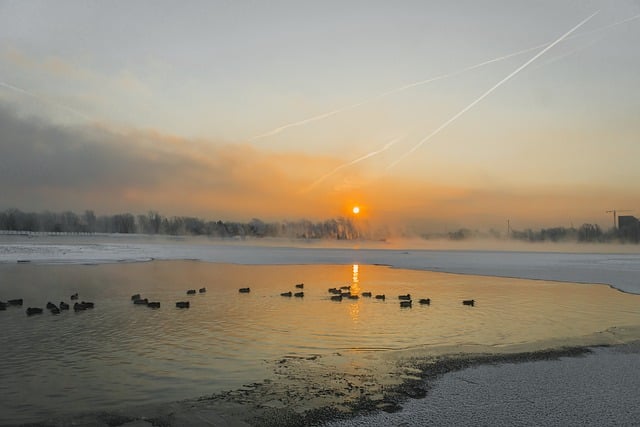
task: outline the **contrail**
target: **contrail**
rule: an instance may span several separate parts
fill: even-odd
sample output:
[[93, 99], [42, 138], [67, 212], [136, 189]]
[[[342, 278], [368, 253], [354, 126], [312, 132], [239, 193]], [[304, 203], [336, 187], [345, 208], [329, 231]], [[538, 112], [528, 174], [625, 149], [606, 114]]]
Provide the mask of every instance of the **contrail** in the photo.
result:
[[356, 164], [369, 158], [379, 154], [387, 150], [391, 147], [398, 142], [404, 138], [402, 137], [398, 137], [386, 143], [383, 147], [378, 150], [373, 151], [356, 159], [341, 165], [319, 178], [308, 187], [301, 192], [304, 193], [308, 192], [325, 180], [339, 171], [345, 168]]
[[[430, 78], [410, 83], [391, 89], [368, 98], [362, 101], [304, 119], [286, 124], [261, 134], [252, 137], [247, 141], [253, 141], [275, 135], [282, 132], [287, 129], [300, 126], [327, 118], [346, 111], [356, 108], [374, 101], [412, 88], [459, 75], [490, 64], [501, 61], [533, 51], [540, 49], [550, 44], [548, 43], [541, 44], [478, 63], [459, 70], [443, 74]], [[606, 30], [640, 18], [640, 13], [629, 18], [601, 27], [585, 32], [568, 37], [567, 40]]]
[[284, 125], [262, 134], [249, 138], [249, 141], [253, 141], [277, 134], [289, 128], [294, 127], [300, 126], [305, 124], [323, 119], [335, 115], [344, 111], [350, 110], [358, 107], [372, 101], [378, 97], [374, 98], [371, 98], [364, 101], [360, 102], [331, 111], [327, 112], [305, 119], [295, 122]]
[[577, 47], [567, 52], [557, 56], [550, 58], [543, 62], [537, 65], [536, 67], [545, 67], [556, 62], [560, 61], [564, 59], [588, 48], [601, 41], [604, 37], [602, 36], [594, 40], [592, 40], [585, 44]]
[[445, 122], [427, 136], [420, 141], [408, 151], [387, 167], [387, 171], [395, 166], [405, 158], [417, 150], [425, 143], [440, 132], [457, 119], [481, 101], [490, 94], [525, 68], [534, 61], [556, 45], [577, 29], [593, 18], [593, 17], [600, 12], [598, 11], [593, 14], [581, 22], [537, 54], [486, 91], [482, 95]]
[[[408, 89], [435, 81], [462, 74], [487, 65], [517, 56], [546, 47], [550, 43], [548, 42], [515, 52], [491, 59], [485, 61], [459, 70], [427, 79], [407, 84], [394, 89], [389, 90], [378, 95], [374, 98], [371, 98], [371, 100], [388, 96]], [[606, 30], [626, 23], [640, 18], [640, 13], [629, 18], [611, 24], [565, 38], [568, 40], [579, 37]]]
[[72, 108], [67, 106], [48, 99], [46, 98], [26, 90], [2, 81], [0, 81], [0, 86], [4, 87], [28, 96], [32, 97], [44, 102], [65, 110], [72, 113], [77, 116], [85, 120], [89, 121], [93, 121], [93, 119], [82, 113]]

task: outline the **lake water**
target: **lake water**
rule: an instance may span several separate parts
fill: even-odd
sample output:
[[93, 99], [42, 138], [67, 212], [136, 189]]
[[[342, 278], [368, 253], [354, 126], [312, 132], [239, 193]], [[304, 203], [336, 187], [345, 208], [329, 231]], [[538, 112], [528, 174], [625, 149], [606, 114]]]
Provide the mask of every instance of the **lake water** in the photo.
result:
[[[0, 311], [0, 397], [0, 423], [25, 422], [80, 412], [104, 410], [121, 406], [181, 400], [233, 388], [269, 377], [274, 363], [285, 355], [308, 356], [345, 352], [369, 353], [423, 346], [429, 347], [474, 345], [495, 346], [577, 337], [601, 331], [613, 326], [640, 326], [640, 296], [625, 294], [602, 285], [585, 285], [404, 270], [372, 265], [272, 265], [254, 266], [186, 261], [158, 261], [99, 265], [56, 265], [0, 264], [0, 301], [23, 297], [25, 306]], [[94, 310], [26, 316], [27, 306], [44, 307], [47, 302], [67, 301], [77, 291], [81, 300], [95, 302]], [[328, 288], [350, 285], [353, 293], [369, 292], [387, 295], [385, 301], [368, 298], [330, 302]], [[136, 293], [162, 304], [160, 310], [133, 305], [129, 297]], [[415, 298], [412, 309], [400, 309], [397, 295], [409, 293]], [[304, 283], [304, 298], [280, 297], [281, 292], [296, 291], [296, 283]], [[186, 290], [206, 287], [208, 292], [187, 297]], [[190, 309], [177, 309], [174, 302], [183, 300], [191, 302]], [[462, 306], [461, 300], [475, 298], [475, 307]], [[431, 298], [431, 306], [419, 306], [418, 298]], [[240, 287], [251, 287], [251, 293], [238, 293]]]

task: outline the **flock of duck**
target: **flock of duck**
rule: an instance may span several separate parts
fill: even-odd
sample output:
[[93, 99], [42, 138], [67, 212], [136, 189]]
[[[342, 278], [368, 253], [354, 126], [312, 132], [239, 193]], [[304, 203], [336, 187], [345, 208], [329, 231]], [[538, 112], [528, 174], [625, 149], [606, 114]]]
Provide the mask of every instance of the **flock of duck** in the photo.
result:
[[[386, 300], [386, 294], [378, 294], [374, 297], [372, 293], [367, 291], [363, 292], [359, 295], [356, 293], [351, 293], [351, 285], [346, 285], [338, 288], [334, 287], [327, 290], [331, 295], [329, 300], [340, 302], [344, 299], [356, 300], [361, 297], [366, 298], [374, 298], [378, 300]], [[406, 294], [404, 295], [398, 295], [401, 308], [408, 308], [412, 307], [413, 301], [410, 294]], [[284, 297], [293, 297], [304, 298], [304, 291], [289, 291], [279, 294]], [[431, 298], [422, 298], [417, 301], [421, 305], [431, 305]], [[472, 299], [468, 300], [463, 300], [461, 304], [468, 306], [475, 306], [475, 300]], [[251, 289], [247, 287], [238, 289], [240, 293], [249, 293]], [[296, 289], [304, 289], [304, 284], [300, 283], [295, 285]]]
[[[93, 309], [95, 305], [93, 302], [82, 301], [78, 303], [78, 293], [75, 293], [69, 297], [74, 302], [73, 306], [61, 300], [59, 306], [49, 301], [46, 305], [46, 309], [50, 311], [53, 314], [59, 314], [63, 311], [68, 311], [73, 307], [74, 312], [83, 311], [89, 309]], [[4, 311], [10, 306], [23, 306], [23, 298], [18, 299], [11, 299], [6, 302], [0, 301], [0, 311]], [[40, 307], [27, 307], [26, 314], [30, 316], [44, 313], [44, 309]]]
[[[361, 297], [366, 298], [374, 298], [378, 300], [386, 300], [386, 294], [381, 294], [373, 295], [372, 292], [352, 293], [350, 284], [338, 288], [334, 287], [328, 289], [331, 301], [341, 302], [344, 299], [356, 300]], [[147, 298], [143, 298], [139, 293], [131, 296], [131, 300], [134, 305], [141, 305], [155, 309], [160, 308], [161, 304], [157, 301], [151, 301]], [[78, 293], [75, 293], [69, 297], [72, 301], [76, 301], [72, 306], [74, 311], [77, 312], [94, 308], [94, 303], [84, 301], [78, 302]], [[57, 305], [49, 301], [45, 307], [53, 314], [59, 314], [63, 311], [70, 310], [71, 305], [62, 301]], [[295, 284], [296, 291], [287, 291], [280, 294], [283, 297], [289, 297], [304, 298], [304, 283]], [[413, 303], [411, 293], [397, 296], [401, 308], [411, 308]], [[0, 311], [5, 310], [10, 306], [23, 306], [23, 298], [18, 299], [11, 299], [6, 302], [0, 301]], [[38, 307], [28, 307], [25, 313], [29, 316], [43, 313], [45, 309]], [[176, 308], [185, 309], [190, 307], [190, 301], [177, 301], [175, 304]], [[206, 292], [206, 288], [202, 287], [197, 292], [196, 289], [190, 289], [185, 293], [188, 295], [202, 294]], [[431, 305], [431, 298], [422, 298], [417, 300], [420, 305]], [[463, 300], [462, 304], [466, 306], [475, 306], [475, 300], [472, 299], [468, 300]], [[239, 293], [250, 293], [251, 289], [248, 287], [239, 288]]]
[[[160, 308], [161, 305], [160, 302], [155, 301], [151, 301], [147, 298], [142, 298], [140, 293], [131, 296], [132, 304], [138, 305], [142, 305], [146, 306], [150, 308]], [[186, 295], [194, 295], [197, 293], [201, 294], [206, 293], [206, 288], [203, 287], [198, 290], [192, 289], [187, 290]], [[180, 308], [182, 309], [186, 308], [190, 308], [190, 301], [179, 301], [175, 303], [176, 308]]]
[[[47, 302], [46, 307], [52, 314], [59, 314], [63, 311], [67, 311], [72, 308], [76, 312], [92, 309], [96, 306], [93, 302], [83, 301], [78, 302], [79, 297], [77, 292], [69, 297], [74, 302], [73, 306], [63, 301], [57, 305], [51, 302]], [[152, 308], [160, 308], [161, 304], [157, 301], [151, 301], [147, 298], [142, 298], [140, 294], [136, 294], [131, 297], [132, 302], [136, 305], [143, 305]], [[20, 299], [12, 299], [5, 301], [0, 301], [0, 311], [3, 311], [12, 306], [19, 307], [23, 306], [24, 301], [21, 297]], [[25, 313], [29, 316], [44, 314], [45, 309], [38, 307], [28, 307]], [[190, 301], [180, 301], [175, 303], [177, 308], [190, 308]], [[187, 291], [188, 296], [196, 294], [196, 289], [191, 289]], [[200, 288], [198, 293], [206, 293], [206, 288]]]

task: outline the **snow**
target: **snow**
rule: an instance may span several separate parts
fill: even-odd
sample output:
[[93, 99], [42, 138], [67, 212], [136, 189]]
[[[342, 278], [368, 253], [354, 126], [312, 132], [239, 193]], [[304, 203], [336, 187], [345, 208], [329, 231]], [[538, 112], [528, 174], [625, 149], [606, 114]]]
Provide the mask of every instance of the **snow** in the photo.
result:
[[380, 412], [343, 421], [328, 423], [329, 427], [407, 426], [423, 426], [427, 425], [448, 426], [478, 425], [569, 426], [637, 425], [640, 414], [640, 401], [636, 392], [640, 384], [640, 352], [614, 348], [592, 348], [593, 353], [583, 357], [563, 358], [559, 360], [529, 362], [516, 364], [484, 365], [450, 373], [437, 380], [426, 398], [406, 401], [401, 412], [391, 413]]

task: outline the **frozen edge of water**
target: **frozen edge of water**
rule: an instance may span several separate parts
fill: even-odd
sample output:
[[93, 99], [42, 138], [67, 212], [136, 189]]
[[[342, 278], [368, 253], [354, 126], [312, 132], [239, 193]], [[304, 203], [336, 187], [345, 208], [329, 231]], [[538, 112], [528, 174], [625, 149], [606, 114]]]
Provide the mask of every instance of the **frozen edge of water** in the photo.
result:
[[253, 242], [215, 242], [198, 243], [168, 240], [141, 242], [135, 239], [103, 242], [98, 238], [85, 238], [78, 241], [51, 242], [30, 238], [3, 244], [0, 239], [0, 263], [61, 264], [95, 264], [133, 262], [144, 262], [154, 260], [191, 260], [252, 265], [351, 264], [387, 265], [394, 268], [460, 274], [605, 285], [626, 293], [640, 294], [640, 253], [579, 253], [504, 251], [362, 248], [357, 247], [341, 248], [278, 246], [268, 246], [258, 245]]

